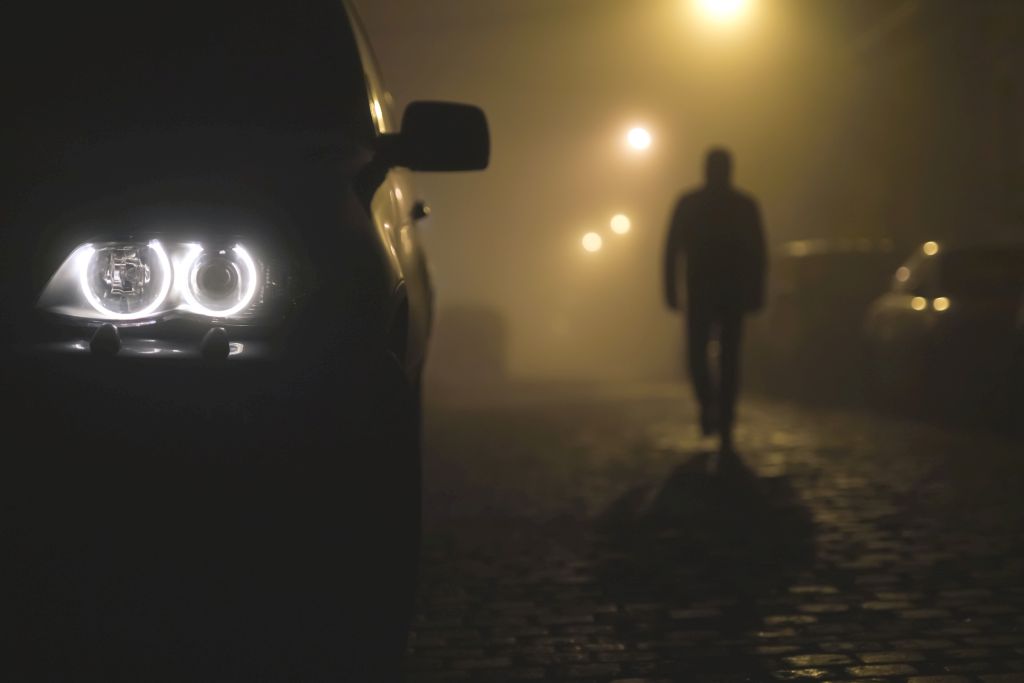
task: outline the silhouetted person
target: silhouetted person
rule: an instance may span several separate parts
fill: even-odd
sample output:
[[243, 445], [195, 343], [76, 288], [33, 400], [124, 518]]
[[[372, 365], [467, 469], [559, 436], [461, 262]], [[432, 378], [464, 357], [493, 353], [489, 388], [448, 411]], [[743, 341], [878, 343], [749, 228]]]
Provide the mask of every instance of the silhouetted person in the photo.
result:
[[[671, 222], [665, 255], [665, 293], [668, 306], [686, 313], [689, 366], [701, 410], [700, 423], [705, 436], [719, 431], [724, 452], [732, 451], [732, 435], [739, 378], [740, 348], [744, 315], [760, 309], [763, 304], [765, 272], [765, 248], [760, 212], [755, 200], [731, 186], [732, 162], [730, 153], [723, 149], [713, 149], [706, 156], [706, 186], [685, 195], [678, 201]], [[716, 330], [720, 348], [720, 364], [717, 383], [713, 381], [709, 360], [709, 343]], [[682, 269], [685, 273], [686, 303], [681, 306], [678, 282]]]

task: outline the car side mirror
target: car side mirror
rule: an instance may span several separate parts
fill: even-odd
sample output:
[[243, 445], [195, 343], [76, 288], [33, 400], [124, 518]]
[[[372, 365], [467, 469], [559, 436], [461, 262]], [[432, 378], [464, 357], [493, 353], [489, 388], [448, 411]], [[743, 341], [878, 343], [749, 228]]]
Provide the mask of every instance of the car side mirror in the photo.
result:
[[486, 116], [480, 108], [469, 105], [441, 102], [418, 101], [409, 104], [404, 113], [400, 133], [381, 136], [378, 152], [389, 165], [405, 167], [415, 171], [473, 171], [488, 168], [490, 153], [490, 137]]

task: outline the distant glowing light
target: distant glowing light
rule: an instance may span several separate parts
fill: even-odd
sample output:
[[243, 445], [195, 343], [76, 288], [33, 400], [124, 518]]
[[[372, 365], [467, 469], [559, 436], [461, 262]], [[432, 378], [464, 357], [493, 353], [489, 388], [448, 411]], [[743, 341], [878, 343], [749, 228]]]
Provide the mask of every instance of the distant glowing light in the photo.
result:
[[933, 300], [933, 307], [935, 311], [942, 312], [949, 310], [950, 306], [950, 300], [945, 297], [939, 297]]
[[749, 12], [751, 4], [751, 0], [696, 0], [697, 7], [705, 17], [717, 23], [731, 23], [737, 21], [745, 16]]
[[910, 279], [911, 272], [909, 268], [905, 266], [901, 266], [896, 272], [896, 280], [900, 282], [906, 282]]
[[923, 252], [928, 256], [933, 256], [939, 253], [940, 247], [938, 243], [934, 241], [929, 241], [924, 244], [922, 248]]
[[597, 232], [589, 232], [583, 236], [582, 241], [583, 248], [588, 252], [594, 253], [595, 252], [600, 251], [603, 246], [603, 238]]
[[634, 150], [641, 151], [649, 149], [652, 144], [652, 137], [649, 131], [641, 127], [637, 127], [630, 130], [627, 135], [627, 142]]
[[923, 311], [927, 309], [928, 304], [927, 300], [923, 297], [918, 296], [912, 299], [911, 304], [913, 310], [918, 311]]
[[610, 226], [613, 232], [619, 235], [624, 235], [630, 232], [632, 225], [632, 223], [629, 217], [623, 214], [617, 214], [611, 218]]
[[790, 255], [797, 257], [807, 256], [812, 251], [812, 242], [805, 240], [801, 241], [794, 241], [786, 245], [786, 248]]

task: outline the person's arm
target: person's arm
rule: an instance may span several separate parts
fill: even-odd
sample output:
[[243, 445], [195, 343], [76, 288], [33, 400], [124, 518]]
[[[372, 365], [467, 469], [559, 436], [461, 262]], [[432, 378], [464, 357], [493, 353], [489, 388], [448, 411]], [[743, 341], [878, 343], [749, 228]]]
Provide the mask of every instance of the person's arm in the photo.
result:
[[664, 296], [667, 307], [673, 310], [680, 310], [680, 304], [678, 297], [678, 258], [684, 247], [682, 238], [684, 219], [683, 201], [679, 201], [676, 206], [670, 222], [664, 255], [663, 271], [664, 275]]

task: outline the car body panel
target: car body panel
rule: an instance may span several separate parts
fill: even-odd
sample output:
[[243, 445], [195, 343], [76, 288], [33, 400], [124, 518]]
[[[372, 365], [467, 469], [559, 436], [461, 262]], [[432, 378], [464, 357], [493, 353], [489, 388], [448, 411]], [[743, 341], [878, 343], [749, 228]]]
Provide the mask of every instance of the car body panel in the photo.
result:
[[[7, 680], [229, 680], [253, 680], [285, 665], [274, 680], [323, 678], [331, 670], [335, 680], [395, 680], [411, 606], [419, 538], [419, 381], [432, 314], [429, 278], [412, 214], [415, 191], [408, 171], [375, 167], [380, 141], [397, 134], [389, 100], [350, 3], [325, 0], [282, 5], [271, 0], [188, 0], [170, 7], [127, 9], [137, 29], [121, 43], [99, 40], [89, 27], [117, 32], [115, 3], [94, 3], [63, 13], [21, 2], [34, 24], [12, 19], [14, 51], [39, 56], [40, 75], [16, 74], [8, 91], [31, 106], [13, 109], [10, 130], [22, 135], [8, 149], [0, 200], [0, 380], [13, 403], [0, 416], [9, 443], [2, 458], [3, 535], [18, 562], [4, 588], [6, 630], [20, 632], [16, 656], [0, 664]], [[254, 322], [180, 315], [120, 327], [121, 350], [109, 355], [89, 348], [99, 320], [71, 320], [36, 307], [44, 285], [77, 245], [101, 238], [132, 239], [162, 226], [174, 234], [229, 230], [269, 248], [286, 264], [287, 290], [279, 315]], [[107, 83], [107, 67], [143, 89], [151, 85], [119, 51], [145, 50], [150, 29], [171, 49], [152, 77], [161, 87], [137, 99]], [[266, 17], [282, 19], [283, 41], [250, 40], [258, 70], [214, 38], [223, 27], [261, 37], [278, 29]], [[61, 75], [89, 64], [92, 54], [84, 49], [69, 61], [65, 52], [90, 40], [107, 61], [87, 87]], [[337, 126], [303, 125], [302, 102], [315, 112], [325, 100], [354, 118]], [[203, 336], [220, 326], [240, 352], [212, 361], [199, 351]], [[334, 85], [323, 63], [341, 62], [352, 103], [301, 89]], [[208, 112], [202, 97], [170, 97], [162, 88], [189, 90], [191, 82], [212, 99], [243, 80], [245, 86]], [[227, 60], [210, 69], [176, 69], [177, 48]], [[273, 70], [290, 48], [309, 70]], [[323, 31], [318, 12], [340, 17], [342, 34]], [[254, 73], [297, 99], [267, 97]], [[207, 630], [196, 617], [205, 608], [220, 621]], [[292, 24], [319, 36], [309, 47]], [[138, 125], [121, 126], [137, 107], [140, 112]], [[160, 23], [165, 19], [188, 33], [180, 36]], [[249, 96], [267, 111], [248, 111]], [[63, 87], [79, 99], [63, 99]]]

